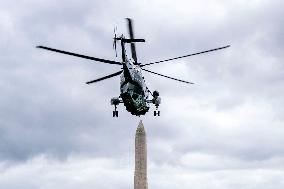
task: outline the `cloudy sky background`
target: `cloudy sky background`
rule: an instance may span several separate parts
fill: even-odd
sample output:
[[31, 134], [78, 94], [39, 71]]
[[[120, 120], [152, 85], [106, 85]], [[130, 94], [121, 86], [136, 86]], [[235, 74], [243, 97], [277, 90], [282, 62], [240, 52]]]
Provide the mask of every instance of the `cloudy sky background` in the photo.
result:
[[[149, 188], [241, 189], [279, 189], [284, 187], [284, 67], [283, 60], [284, 2], [280, 0], [237, 0], [233, 1], [213, 0], [202, 1], [182, 0], [177, 1], [163, 0], [119, 1], [31, 0], [7, 1], [1, 0], [0, 15], [0, 86], [1, 90], [0, 107], [0, 188], [11, 189], [72, 189], [83, 188], [118, 189], [133, 188], [134, 154], [134, 136], [139, 120], [142, 119], [146, 129], [148, 144], [148, 176]], [[188, 85], [145, 73], [145, 77], [150, 89], [159, 91], [162, 98], [161, 117], [153, 117], [153, 108], [145, 117], [134, 117], [125, 110], [124, 106], [119, 106], [119, 118], [112, 119], [112, 107], [109, 102], [111, 98], [119, 95], [119, 76], [88, 87], [84, 82], [120, 70], [119, 66], [113, 66], [36, 49], [35, 45], [43, 45], [65, 50], [118, 61], [112, 48], [113, 27], [117, 26], [120, 33], [126, 33], [125, 17], [134, 18], [135, 36], [147, 39], [146, 43], [137, 45], [138, 59], [145, 63], [201, 51], [230, 44], [231, 48], [212, 53], [155, 65], [147, 68], [160, 73], [195, 82], [195, 85]]]

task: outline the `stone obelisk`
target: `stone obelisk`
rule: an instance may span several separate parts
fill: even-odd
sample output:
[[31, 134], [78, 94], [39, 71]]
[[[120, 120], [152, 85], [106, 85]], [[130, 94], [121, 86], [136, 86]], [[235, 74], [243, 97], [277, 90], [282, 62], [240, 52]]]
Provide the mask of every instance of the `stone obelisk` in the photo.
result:
[[134, 189], [146, 189], [148, 188], [147, 177], [147, 154], [146, 135], [145, 130], [143, 125], [142, 120], [141, 120], [136, 130], [135, 141], [135, 164], [134, 183]]

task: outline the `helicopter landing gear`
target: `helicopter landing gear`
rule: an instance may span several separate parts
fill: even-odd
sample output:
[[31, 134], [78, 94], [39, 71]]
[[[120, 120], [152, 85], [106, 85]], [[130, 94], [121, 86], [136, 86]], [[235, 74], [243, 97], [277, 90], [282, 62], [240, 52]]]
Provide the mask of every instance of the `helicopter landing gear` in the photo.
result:
[[117, 106], [115, 104], [115, 110], [113, 112], [113, 117], [118, 117], [118, 115]]
[[158, 91], [154, 91], [153, 94], [153, 96], [152, 103], [155, 104], [156, 110], [154, 112], [154, 116], [160, 116], [160, 110], [159, 112], [158, 108], [161, 102], [161, 98], [159, 96], [159, 92]]
[[160, 111], [158, 110], [159, 104], [154, 105], [156, 106], [156, 110], [154, 112], [154, 116], [160, 116]]
[[160, 111], [156, 111], [155, 109], [154, 114], [154, 116], [160, 116]]
[[118, 106], [120, 102], [121, 103], [119, 98], [112, 98], [111, 101], [111, 105], [114, 105], [115, 109], [113, 112], [113, 117], [118, 117], [117, 104]]

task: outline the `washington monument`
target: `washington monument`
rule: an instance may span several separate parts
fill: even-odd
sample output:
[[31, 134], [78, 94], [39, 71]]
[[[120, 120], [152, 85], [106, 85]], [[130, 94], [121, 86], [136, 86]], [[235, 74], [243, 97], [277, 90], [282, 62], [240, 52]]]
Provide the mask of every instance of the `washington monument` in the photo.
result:
[[135, 141], [135, 164], [134, 183], [134, 189], [146, 189], [148, 188], [147, 177], [147, 150], [146, 139], [146, 135], [142, 121], [143, 120], [141, 120], [136, 130]]

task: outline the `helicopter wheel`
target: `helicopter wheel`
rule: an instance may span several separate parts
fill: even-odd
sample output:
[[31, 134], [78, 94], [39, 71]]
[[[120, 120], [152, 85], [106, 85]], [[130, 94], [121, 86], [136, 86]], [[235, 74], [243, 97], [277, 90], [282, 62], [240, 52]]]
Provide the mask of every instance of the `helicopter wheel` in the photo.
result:
[[116, 111], [113, 111], [113, 117], [118, 117], [118, 111], [114, 110]]
[[117, 106], [115, 104], [115, 110], [113, 112], [113, 117], [118, 117], [118, 115]]
[[154, 116], [160, 116], [160, 111], [154, 111]]

